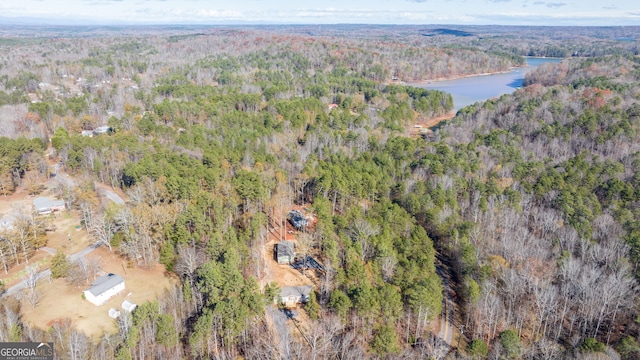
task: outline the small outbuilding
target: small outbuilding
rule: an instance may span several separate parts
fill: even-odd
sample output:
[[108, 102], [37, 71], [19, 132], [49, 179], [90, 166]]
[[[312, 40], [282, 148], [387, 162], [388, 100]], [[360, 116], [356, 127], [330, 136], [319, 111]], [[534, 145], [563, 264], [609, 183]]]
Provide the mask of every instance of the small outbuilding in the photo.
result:
[[294, 241], [282, 241], [275, 244], [274, 249], [274, 257], [278, 264], [291, 264], [294, 260]]
[[65, 210], [66, 206], [65, 205], [64, 200], [59, 200], [51, 199], [44, 197], [40, 197], [33, 199], [33, 205], [37, 213], [42, 215], [45, 214], [49, 214], [56, 211], [61, 211]]
[[114, 308], [110, 308], [108, 312], [108, 314], [111, 318], [115, 319], [119, 317], [121, 313], [120, 312], [120, 311]]
[[14, 227], [15, 217], [13, 216], [8, 216], [6, 217], [0, 217], [0, 230], [12, 230]]
[[114, 274], [107, 274], [109, 275], [102, 276], [98, 278], [92, 283], [91, 287], [84, 291], [83, 293], [86, 299], [94, 305], [99, 306], [103, 304], [111, 298], [125, 289], [125, 281], [121, 276]]
[[279, 302], [283, 304], [287, 308], [296, 307], [296, 305], [301, 303], [305, 303], [309, 301], [309, 297], [312, 290], [312, 286], [308, 285], [301, 285], [303, 286], [298, 286], [282, 287], [279, 298]]
[[122, 309], [130, 313], [134, 311], [137, 307], [137, 304], [134, 303], [128, 300], [124, 300], [121, 305]]

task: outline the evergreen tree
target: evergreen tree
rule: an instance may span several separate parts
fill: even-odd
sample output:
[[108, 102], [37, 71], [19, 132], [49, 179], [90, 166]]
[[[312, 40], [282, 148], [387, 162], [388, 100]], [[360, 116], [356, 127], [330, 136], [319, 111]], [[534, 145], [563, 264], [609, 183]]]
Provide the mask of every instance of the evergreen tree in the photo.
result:
[[55, 279], [67, 276], [69, 271], [70, 265], [66, 254], [58, 250], [51, 260], [51, 277]]
[[305, 309], [307, 312], [310, 318], [314, 320], [318, 319], [320, 310], [320, 306], [317, 301], [316, 296], [314, 291], [312, 290], [310, 293], [308, 302], [305, 305]]

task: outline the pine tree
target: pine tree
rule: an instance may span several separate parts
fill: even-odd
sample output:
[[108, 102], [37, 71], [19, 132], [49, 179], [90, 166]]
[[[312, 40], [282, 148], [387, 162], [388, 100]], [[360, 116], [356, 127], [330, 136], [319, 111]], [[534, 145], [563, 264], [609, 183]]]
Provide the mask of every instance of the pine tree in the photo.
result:
[[69, 263], [66, 254], [58, 250], [52, 259], [51, 264], [51, 275], [54, 279], [68, 276], [69, 268]]
[[311, 319], [315, 320], [318, 319], [319, 315], [320, 307], [317, 301], [316, 296], [314, 291], [311, 291], [310, 293], [308, 302], [305, 305], [305, 309]]

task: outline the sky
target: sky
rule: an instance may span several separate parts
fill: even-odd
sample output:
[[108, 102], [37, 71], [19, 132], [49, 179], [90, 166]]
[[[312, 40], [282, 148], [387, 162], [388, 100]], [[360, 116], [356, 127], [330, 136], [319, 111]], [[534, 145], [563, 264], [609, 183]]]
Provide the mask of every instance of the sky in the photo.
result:
[[564, 25], [597, 26], [640, 25], [640, 0], [553, 0], [549, 1], [531, 0], [311, 0], [89, 0], [0, 0], [0, 24], [28, 19], [29, 22], [83, 24], [109, 24], [113, 23], [140, 24], [188, 24], [192, 23], [219, 24], [273, 23], [278, 24], [330, 24], [343, 23], [366, 24], [420, 24], [505, 25]]

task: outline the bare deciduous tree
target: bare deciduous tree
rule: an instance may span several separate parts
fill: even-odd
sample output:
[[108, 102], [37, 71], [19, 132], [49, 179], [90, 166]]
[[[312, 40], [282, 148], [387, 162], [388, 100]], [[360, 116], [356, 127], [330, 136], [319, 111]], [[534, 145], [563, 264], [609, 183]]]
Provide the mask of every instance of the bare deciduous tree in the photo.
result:
[[112, 251], [111, 240], [117, 228], [117, 226], [109, 219], [108, 219], [104, 213], [92, 215], [92, 223], [86, 227], [88, 231], [95, 239], [95, 244], [99, 246], [107, 246], [111, 252]]
[[71, 263], [67, 280], [71, 284], [77, 286], [89, 284], [91, 283], [101, 269], [100, 260], [96, 258], [92, 258], [88, 259], [83, 257]]
[[28, 266], [26, 269], [27, 275], [24, 281], [25, 285], [25, 295], [27, 300], [34, 309], [38, 306], [41, 299], [41, 293], [39, 288], [37, 288], [38, 283], [40, 276], [39, 269], [34, 266]]

